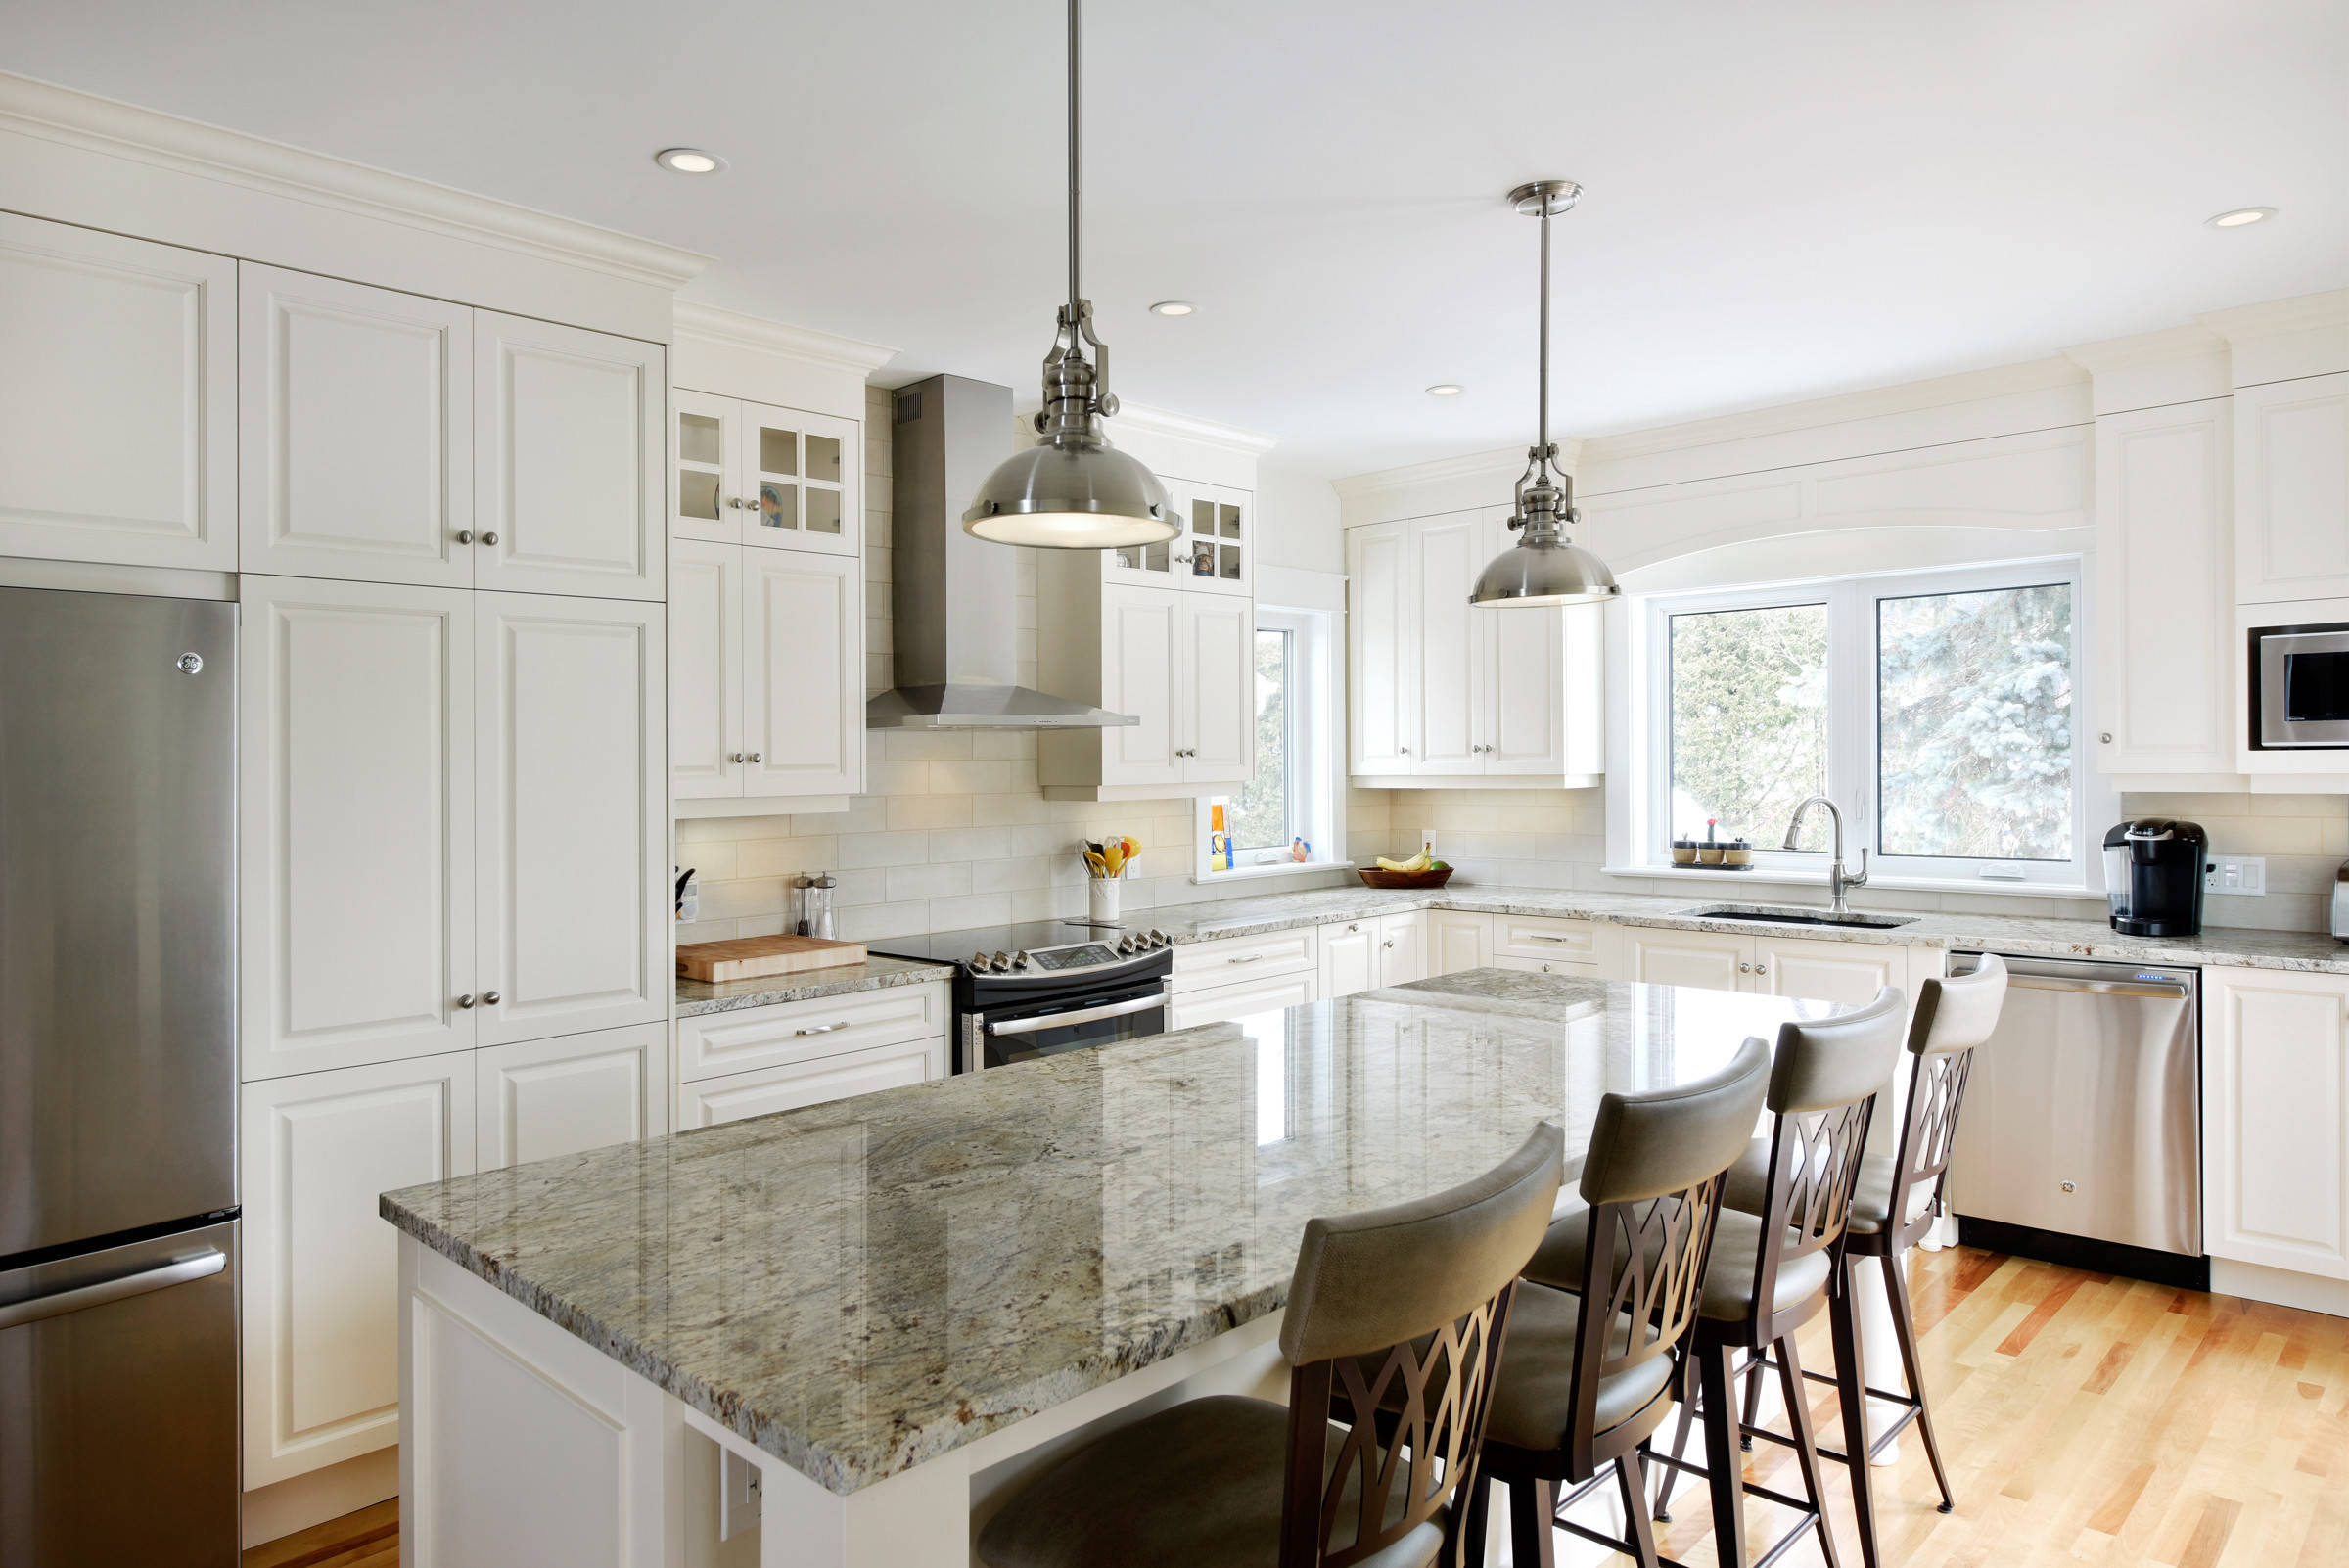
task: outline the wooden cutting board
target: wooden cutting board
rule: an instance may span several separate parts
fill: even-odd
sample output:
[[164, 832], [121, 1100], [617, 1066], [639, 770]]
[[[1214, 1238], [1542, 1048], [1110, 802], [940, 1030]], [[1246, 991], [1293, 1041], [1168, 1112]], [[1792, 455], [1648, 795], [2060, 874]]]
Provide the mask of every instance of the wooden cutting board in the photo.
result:
[[675, 949], [676, 972], [681, 977], [710, 982], [763, 978], [864, 962], [867, 958], [867, 945], [793, 935], [777, 935], [681, 945]]

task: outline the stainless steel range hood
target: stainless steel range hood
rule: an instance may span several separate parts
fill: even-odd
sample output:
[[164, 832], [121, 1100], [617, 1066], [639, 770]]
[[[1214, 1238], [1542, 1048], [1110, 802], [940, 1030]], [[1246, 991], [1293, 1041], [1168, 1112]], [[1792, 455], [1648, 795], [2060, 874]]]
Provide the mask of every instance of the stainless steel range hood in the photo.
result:
[[1016, 556], [1012, 547], [972, 537], [959, 525], [964, 502], [1012, 449], [1012, 392], [1006, 388], [943, 374], [898, 391], [894, 428], [893, 619], [895, 688], [867, 701], [867, 727], [911, 729], [1108, 727], [1139, 724], [1139, 719], [1016, 684]]

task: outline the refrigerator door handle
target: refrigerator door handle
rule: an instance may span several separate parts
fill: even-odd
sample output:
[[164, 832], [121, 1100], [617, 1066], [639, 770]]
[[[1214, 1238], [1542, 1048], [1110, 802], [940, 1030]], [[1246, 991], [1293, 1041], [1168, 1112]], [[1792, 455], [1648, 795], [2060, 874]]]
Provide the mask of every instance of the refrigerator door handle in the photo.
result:
[[118, 1277], [0, 1306], [0, 1330], [6, 1329], [161, 1290], [218, 1273], [226, 1267], [226, 1255], [216, 1248], [207, 1247], [185, 1258]]

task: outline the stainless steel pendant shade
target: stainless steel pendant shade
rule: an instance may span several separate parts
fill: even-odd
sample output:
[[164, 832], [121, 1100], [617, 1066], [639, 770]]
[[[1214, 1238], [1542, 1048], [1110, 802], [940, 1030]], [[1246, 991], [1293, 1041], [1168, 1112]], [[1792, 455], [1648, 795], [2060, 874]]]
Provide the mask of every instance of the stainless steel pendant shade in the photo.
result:
[[[1117, 413], [1117, 399], [1107, 392], [1108, 350], [1094, 333], [1091, 305], [1080, 288], [1080, 0], [1068, 0], [1068, 302], [1059, 309], [1054, 345], [1043, 361], [1043, 408], [1035, 418], [1041, 440], [999, 465], [983, 483], [962, 520], [966, 532], [993, 542], [1070, 549], [1122, 548], [1174, 539], [1182, 530], [1164, 486], [1145, 465], [1110, 445], [1102, 420]], [[1098, 365], [1086, 358], [1087, 345], [1094, 350]]]
[[1498, 608], [1543, 608], [1603, 600], [1621, 593], [1612, 573], [1595, 553], [1566, 540], [1564, 527], [1580, 519], [1572, 501], [1572, 476], [1551, 471], [1559, 453], [1547, 435], [1549, 317], [1549, 218], [1574, 207], [1582, 189], [1572, 181], [1538, 181], [1514, 189], [1507, 200], [1518, 212], [1541, 219], [1540, 385], [1537, 443], [1529, 450], [1527, 468], [1515, 484], [1515, 505], [1507, 526], [1520, 533], [1519, 540], [1484, 566], [1470, 595], [1471, 604]]

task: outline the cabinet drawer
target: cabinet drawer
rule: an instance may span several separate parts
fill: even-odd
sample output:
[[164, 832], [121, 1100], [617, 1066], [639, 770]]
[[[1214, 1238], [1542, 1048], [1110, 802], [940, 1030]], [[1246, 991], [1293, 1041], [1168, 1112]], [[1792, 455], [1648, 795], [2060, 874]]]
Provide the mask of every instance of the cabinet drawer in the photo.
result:
[[[676, 1021], [675, 1076], [682, 1083], [835, 1057], [865, 1047], [947, 1035], [950, 1009], [946, 984], [932, 983], [756, 1008], [689, 1016]], [[679, 1125], [701, 1125], [682, 1118]]]
[[1170, 1027], [1176, 1030], [1256, 1015], [1280, 1012], [1291, 1006], [1309, 1004], [1317, 999], [1316, 976], [1310, 972], [1252, 978], [1238, 984], [1197, 989], [1177, 996], [1171, 1007]]
[[802, 1061], [678, 1084], [675, 1100], [675, 1128], [680, 1131], [789, 1110], [944, 1077], [947, 1069], [946, 1040], [944, 1036], [871, 1046], [811, 1061]]
[[1178, 945], [1174, 950], [1173, 976], [1176, 994], [1197, 989], [1313, 969], [1317, 962], [1316, 931], [1312, 927], [1301, 927], [1259, 935]]
[[1572, 962], [1600, 963], [1602, 927], [1595, 921], [1528, 916], [1495, 915], [1493, 953], [1497, 958], [1561, 959]]
[[1535, 959], [1501, 955], [1494, 960], [1494, 967], [1529, 973], [1537, 972], [1595, 980], [1605, 979], [1601, 965], [1594, 962], [1573, 961], [1562, 959]]

